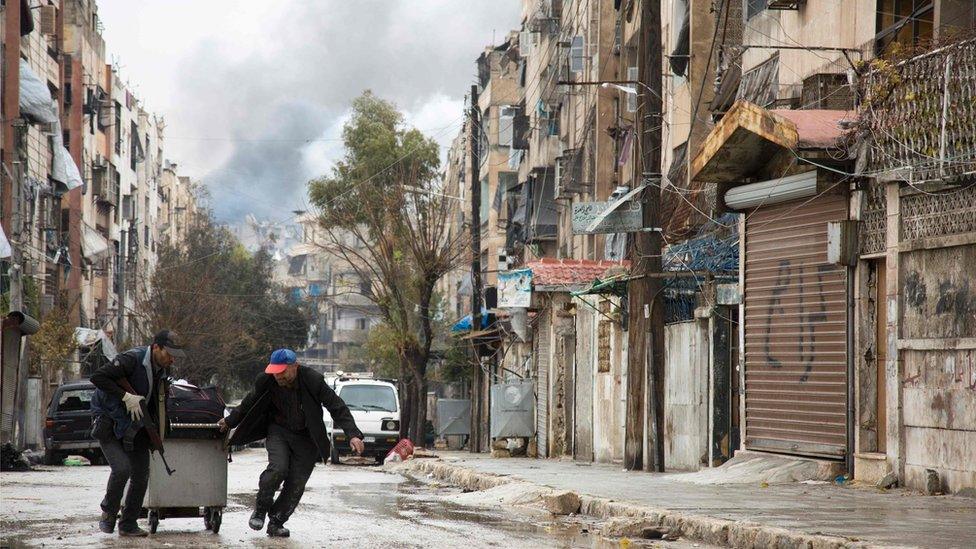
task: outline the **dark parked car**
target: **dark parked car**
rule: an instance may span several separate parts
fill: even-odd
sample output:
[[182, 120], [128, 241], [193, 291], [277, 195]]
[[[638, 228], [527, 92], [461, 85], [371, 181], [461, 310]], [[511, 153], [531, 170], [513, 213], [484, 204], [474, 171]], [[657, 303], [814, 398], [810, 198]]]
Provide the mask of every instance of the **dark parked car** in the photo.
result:
[[55, 392], [49, 405], [44, 430], [45, 464], [60, 464], [68, 454], [87, 456], [94, 465], [105, 463], [98, 442], [91, 438], [90, 433], [92, 423], [91, 400], [95, 390], [94, 384], [87, 380], [63, 383]]

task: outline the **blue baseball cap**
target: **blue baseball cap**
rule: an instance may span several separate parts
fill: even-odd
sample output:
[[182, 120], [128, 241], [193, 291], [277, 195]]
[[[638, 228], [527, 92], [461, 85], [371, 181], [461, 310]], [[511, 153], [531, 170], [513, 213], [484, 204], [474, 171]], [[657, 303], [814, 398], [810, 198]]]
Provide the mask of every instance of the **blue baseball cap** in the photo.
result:
[[285, 371], [288, 365], [295, 364], [297, 360], [295, 352], [289, 349], [276, 349], [271, 355], [269, 363], [265, 370], [265, 373], [270, 374], [277, 374]]

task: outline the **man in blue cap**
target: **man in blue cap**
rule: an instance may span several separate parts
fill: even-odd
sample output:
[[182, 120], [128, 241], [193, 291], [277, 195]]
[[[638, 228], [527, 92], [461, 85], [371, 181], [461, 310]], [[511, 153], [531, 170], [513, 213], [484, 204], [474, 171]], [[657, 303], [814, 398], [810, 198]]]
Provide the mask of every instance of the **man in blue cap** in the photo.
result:
[[[268, 516], [267, 534], [274, 537], [287, 537], [291, 533], [283, 526], [296, 508], [317, 460], [327, 461], [330, 451], [330, 444], [320, 408], [325, 405], [337, 426], [341, 427], [349, 439], [351, 447], [359, 454], [364, 450], [362, 436], [347, 405], [328, 385], [321, 374], [297, 363], [296, 353], [289, 349], [279, 349], [274, 351], [264, 372], [258, 376], [251, 391], [234, 411], [219, 422], [221, 429], [236, 428], [228, 444], [241, 445], [264, 438], [269, 460], [268, 466], [260, 477], [255, 509], [249, 521], [249, 526], [255, 530], [260, 530]], [[284, 485], [278, 498], [274, 499], [275, 490]]]

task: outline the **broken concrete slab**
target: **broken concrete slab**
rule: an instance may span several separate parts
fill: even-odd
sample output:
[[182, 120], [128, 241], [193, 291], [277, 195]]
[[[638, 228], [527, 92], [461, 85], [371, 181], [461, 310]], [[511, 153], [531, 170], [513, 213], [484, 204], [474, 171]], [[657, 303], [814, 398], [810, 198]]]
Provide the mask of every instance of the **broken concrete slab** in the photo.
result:
[[737, 451], [732, 459], [719, 467], [688, 473], [677, 474], [670, 477], [676, 480], [702, 485], [723, 484], [777, 484], [799, 482], [810, 480], [832, 481], [839, 475], [844, 473], [843, 464], [835, 461], [770, 454], [752, 451]]
[[579, 513], [581, 503], [579, 495], [571, 491], [560, 491], [547, 494], [542, 497], [546, 508], [549, 512], [555, 515], [567, 515]]

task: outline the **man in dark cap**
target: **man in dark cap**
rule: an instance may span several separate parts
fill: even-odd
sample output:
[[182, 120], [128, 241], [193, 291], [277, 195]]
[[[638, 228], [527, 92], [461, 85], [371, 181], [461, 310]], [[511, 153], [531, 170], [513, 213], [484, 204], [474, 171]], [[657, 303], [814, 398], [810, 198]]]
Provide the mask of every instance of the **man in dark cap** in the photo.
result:
[[[150, 345], [131, 349], [116, 356], [111, 363], [96, 370], [89, 378], [96, 388], [91, 403], [93, 418], [92, 436], [98, 440], [111, 469], [104, 498], [101, 503], [102, 512], [99, 527], [103, 533], [114, 532], [119, 513], [123, 490], [128, 482], [128, 489], [118, 526], [120, 536], [146, 537], [147, 532], [139, 528], [137, 522], [148, 485], [150, 458], [150, 440], [145, 428], [140, 427], [143, 414], [141, 403], [146, 400], [150, 414], [158, 426], [156, 405], [169, 368], [176, 358], [183, 358], [185, 354], [178, 335], [171, 330], [161, 330], [154, 338]], [[122, 379], [134, 392], [129, 392], [120, 385]]]
[[[268, 456], [268, 467], [260, 476], [255, 508], [248, 525], [256, 531], [264, 526], [266, 516], [270, 513], [267, 530], [268, 536], [285, 537], [290, 536], [289, 530], [283, 526], [297, 506], [317, 460], [327, 461], [330, 454], [330, 441], [323, 421], [322, 406], [328, 410], [336, 424], [344, 430], [353, 449], [359, 454], [364, 450], [363, 435], [356, 425], [349, 408], [325, 381], [322, 374], [298, 364], [296, 355], [291, 349], [278, 349], [272, 353], [268, 366], [257, 378], [251, 391], [231, 414], [218, 422], [222, 430], [237, 427], [228, 443], [241, 445], [264, 438]], [[274, 498], [275, 491], [284, 484], [278, 499]]]

